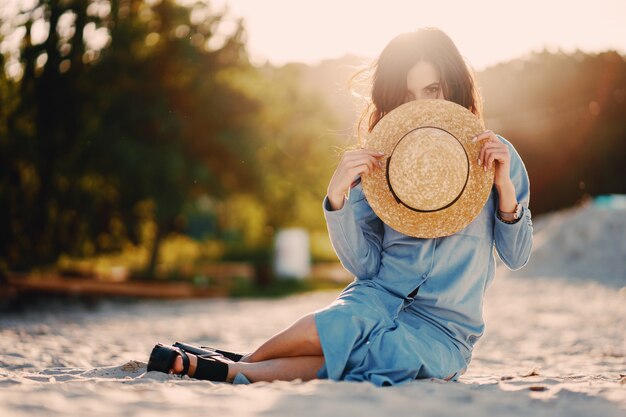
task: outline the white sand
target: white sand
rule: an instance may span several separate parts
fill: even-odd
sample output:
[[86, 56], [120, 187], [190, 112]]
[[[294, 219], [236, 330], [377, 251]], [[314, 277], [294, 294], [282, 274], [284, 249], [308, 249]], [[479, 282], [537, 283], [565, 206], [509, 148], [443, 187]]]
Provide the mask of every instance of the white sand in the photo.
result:
[[534, 224], [534, 232], [533, 253], [527, 266], [512, 275], [517, 276], [566, 277], [568, 281], [586, 282], [590, 280], [596, 281], [612, 288], [619, 289], [626, 286], [626, 206], [613, 209], [605, 208], [590, 204], [581, 207], [573, 208], [540, 217]]
[[[324, 306], [335, 298], [336, 292], [323, 292], [274, 300], [213, 300], [164, 302], [148, 301], [135, 303], [101, 302], [95, 309], [59, 305], [33, 309], [27, 313], [4, 315], [0, 320], [0, 416], [46, 416], [50, 415], [103, 416], [208, 415], [337, 416], [428, 415], [501, 416], [625, 416], [626, 409], [626, 289], [619, 286], [623, 275], [571, 279], [552, 273], [541, 276], [519, 276], [500, 268], [485, 300], [486, 333], [477, 345], [467, 373], [457, 382], [422, 380], [395, 387], [378, 388], [371, 384], [327, 381], [258, 383], [246, 386], [212, 383], [145, 371], [145, 362], [154, 343], [181, 340], [247, 352], [302, 315]], [[567, 273], [558, 245], [550, 245], [554, 261]], [[549, 241], [555, 233], [563, 234], [565, 229], [560, 227], [543, 237]], [[615, 266], [624, 259], [609, 259]], [[605, 258], [590, 255], [589, 260]]]

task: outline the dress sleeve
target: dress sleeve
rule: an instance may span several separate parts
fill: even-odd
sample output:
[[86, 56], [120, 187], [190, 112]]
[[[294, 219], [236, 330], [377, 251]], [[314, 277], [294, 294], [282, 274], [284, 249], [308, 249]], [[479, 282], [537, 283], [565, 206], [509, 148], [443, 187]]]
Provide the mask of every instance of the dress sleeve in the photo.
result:
[[507, 267], [512, 270], [516, 270], [522, 268], [529, 260], [532, 247], [532, 236], [533, 230], [532, 225], [531, 212], [528, 207], [530, 195], [529, 180], [527, 172], [522, 160], [512, 144], [502, 137], [497, 135], [499, 139], [509, 147], [510, 156], [511, 160], [510, 164], [510, 176], [515, 188], [517, 200], [522, 205], [522, 212], [519, 221], [513, 224], [506, 223], [499, 219], [497, 212], [500, 203], [496, 201], [494, 229], [495, 248], [500, 258]]
[[358, 278], [365, 279], [371, 278], [377, 274], [380, 266], [384, 227], [382, 222], [370, 207], [362, 191], [362, 185], [359, 178], [350, 190], [350, 197], [339, 210], [332, 210], [328, 197], [324, 196], [323, 209], [331, 243], [340, 261], [344, 267]]

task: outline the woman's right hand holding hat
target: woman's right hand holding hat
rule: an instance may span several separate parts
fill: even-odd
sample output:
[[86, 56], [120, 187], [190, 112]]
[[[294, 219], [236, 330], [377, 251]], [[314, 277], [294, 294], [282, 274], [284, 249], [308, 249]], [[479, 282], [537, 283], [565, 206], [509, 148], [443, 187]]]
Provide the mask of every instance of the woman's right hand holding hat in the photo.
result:
[[381, 169], [383, 165], [380, 159], [385, 156], [384, 153], [375, 150], [365, 149], [361, 149], [351, 150], [344, 153], [331, 179], [327, 192], [328, 197], [332, 210], [338, 210], [342, 208], [345, 200], [344, 197], [349, 190], [352, 183], [357, 176], [362, 175], [366, 175], [372, 172], [376, 169]]

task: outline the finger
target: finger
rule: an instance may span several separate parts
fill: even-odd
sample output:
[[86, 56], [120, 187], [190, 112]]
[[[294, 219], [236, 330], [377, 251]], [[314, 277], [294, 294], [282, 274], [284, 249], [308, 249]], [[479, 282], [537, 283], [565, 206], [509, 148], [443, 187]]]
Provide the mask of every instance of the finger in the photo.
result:
[[477, 162], [480, 167], [484, 162], [484, 154], [487, 148], [493, 146], [498, 146], [503, 143], [500, 141], [492, 131], [488, 130], [476, 136], [472, 141], [475, 142], [482, 140], [484, 140], [483, 145], [479, 153], [479, 156]]
[[508, 154], [509, 153], [503, 152], [490, 152], [485, 162], [487, 162], [485, 164], [488, 169], [491, 169], [492, 166], [494, 161], [505, 162], [506, 162]]
[[367, 164], [367, 169], [366, 173], [369, 173], [375, 170], [378, 165], [378, 162], [376, 161], [372, 161], [371, 159], [367, 159], [365, 162], [366, 166]]
[[489, 141], [483, 142], [482, 146], [485, 147], [489, 148], [490, 147], [498, 147], [502, 148], [507, 146], [506, 145], [498, 140], [494, 141], [490, 140]]
[[383, 167], [383, 162], [379, 159], [375, 157], [371, 156], [370, 155], [367, 161], [368, 161], [368, 165], [370, 169], [368, 173], [373, 171], [377, 169], [382, 169]]
[[483, 167], [484, 171], [488, 171], [486, 170], [490, 169], [490, 164], [493, 152], [492, 149], [486, 149], [483, 154]]
[[487, 151], [494, 149], [501, 149], [505, 145], [498, 141], [497, 143], [495, 142], [488, 142], [484, 143], [479, 153], [478, 160], [478, 166], [482, 165], [485, 160], [486, 155], [485, 155]]
[[363, 148], [362, 150], [366, 152], [375, 156], [384, 156], [385, 154], [384, 152], [378, 149]]
[[354, 163], [349, 167], [348, 172], [351, 179], [355, 177], [356, 175], [361, 174], [367, 174], [375, 169], [374, 163], [370, 160], [366, 159], [358, 162]]
[[478, 163], [479, 166], [483, 165], [484, 161], [485, 161], [486, 153], [488, 149], [488, 147], [486, 147], [486, 143], [485, 145], [484, 143], [480, 150], [477, 163]]
[[494, 132], [490, 130], [483, 131], [485, 132], [480, 133], [472, 138], [472, 142], [474, 143], [482, 140], [492, 138], [492, 137], [495, 138], [495, 134]]
[[362, 175], [367, 175], [370, 171], [370, 169], [367, 164], [363, 164], [352, 168], [348, 171], [352, 178], [354, 178], [359, 175], [364, 176]]
[[379, 150], [367, 149], [357, 149], [359, 150], [354, 150], [346, 152], [343, 156], [349, 160], [350, 160], [361, 157], [365, 155], [369, 155], [375, 157], [380, 157], [384, 156], [384, 152], [378, 151]]
[[353, 160], [349, 162], [350, 166], [355, 166], [363, 164], [368, 164], [372, 170], [376, 168], [377, 167], [382, 168], [382, 162], [378, 159], [375, 157], [371, 155], [367, 155], [365, 156], [361, 156], [360, 158]]
[[381, 169], [383, 169], [385, 165], [385, 162], [386, 160], [384, 155], [375, 157], [374, 161], [375, 165], [379, 167]]
[[373, 171], [378, 164], [378, 162], [373, 156], [368, 158], [362, 158], [358, 160], [347, 161], [343, 161], [338, 168], [334, 175], [336, 183], [337, 184], [332, 187], [338, 190], [345, 190], [344, 193], [349, 190], [354, 179], [359, 175]]

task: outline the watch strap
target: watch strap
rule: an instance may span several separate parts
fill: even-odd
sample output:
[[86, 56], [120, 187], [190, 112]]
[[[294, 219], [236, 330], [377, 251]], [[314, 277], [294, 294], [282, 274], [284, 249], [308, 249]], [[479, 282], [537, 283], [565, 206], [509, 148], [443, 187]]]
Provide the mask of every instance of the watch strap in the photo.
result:
[[497, 214], [499, 219], [504, 222], [510, 224], [516, 223], [521, 217], [522, 207], [520, 203], [516, 203], [515, 211], [511, 213], [499, 211], [498, 209]]
[[521, 219], [521, 217], [516, 219], [511, 220], [507, 220], [502, 218], [498, 212], [498, 217], [501, 222], [508, 224], [514, 224], [520, 221]]
[[498, 215], [499, 215], [501, 219], [508, 220], [514, 220], [517, 218], [516, 213], [508, 213], [506, 212], [498, 211]]

